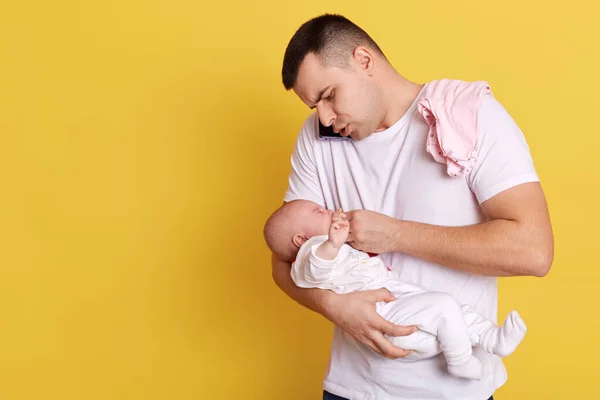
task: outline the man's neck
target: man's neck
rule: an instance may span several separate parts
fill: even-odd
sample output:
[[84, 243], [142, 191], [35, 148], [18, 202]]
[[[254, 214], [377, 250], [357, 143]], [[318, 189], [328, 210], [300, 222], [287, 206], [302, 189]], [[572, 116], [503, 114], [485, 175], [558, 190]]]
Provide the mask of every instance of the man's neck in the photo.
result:
[[381, 89], [384, 107], [386, 110], [384, 117], [377, 131], [381, 131], [389, 128], [401, 119], [412, 105], [422, 89], [424, 85], [409, 81], [400, 75], [395, 71], [390, 71], [384, 82]]

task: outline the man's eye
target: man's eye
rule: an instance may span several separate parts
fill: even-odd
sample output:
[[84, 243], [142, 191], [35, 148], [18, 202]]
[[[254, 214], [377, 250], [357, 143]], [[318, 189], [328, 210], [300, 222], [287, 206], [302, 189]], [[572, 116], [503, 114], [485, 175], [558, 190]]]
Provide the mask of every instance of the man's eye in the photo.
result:
[[329, 100], [333, 98], [334, 94], [333, 90], [332, 92], [325, 98]]

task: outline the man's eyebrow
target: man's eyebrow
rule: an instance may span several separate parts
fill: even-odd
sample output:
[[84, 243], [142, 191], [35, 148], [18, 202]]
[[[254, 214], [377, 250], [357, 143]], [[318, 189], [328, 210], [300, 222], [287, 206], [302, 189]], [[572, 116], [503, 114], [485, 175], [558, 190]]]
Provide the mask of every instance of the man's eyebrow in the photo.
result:
[[[324, 94], [331, 86], [331, 84], [320, 91], [317, 97], [317, 100], [313, 103], [316, 104], [322, 99], [322, 98]], [[314, 106], [310, 106], [310, 109], [314, 109], [316, 107]]]

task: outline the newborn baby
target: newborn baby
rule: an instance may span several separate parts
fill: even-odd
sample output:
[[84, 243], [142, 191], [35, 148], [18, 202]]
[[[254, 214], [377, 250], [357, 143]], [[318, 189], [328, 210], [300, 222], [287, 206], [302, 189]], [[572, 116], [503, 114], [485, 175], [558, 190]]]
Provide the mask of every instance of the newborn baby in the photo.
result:
[[380, 315], [395, 324], [405, 326], [415, 326], [419, 329], [411, 335], [398, 337], [385, 336], [396, 346], [413, 351], [406, 359], [424, 359], [443, 353], [448, 365], [448, 372], [454, 376], [478, 380], [482, 377], [483, 363], [473, 355], [472, 347], [478, 345], [484, 351], [503, 357], [511, 354], [522, 340], [526, 332], [526, 327], [516, 310], [510, 313], [501, 327], [476, 312], [468, 306], [459, 304], [455, 298], [447, 293], [426, 291], [414, 285], [400, 280], [397, 274], [385, 265], [380, 257], [370, 257], [367, 253], [356, 250], [346, 243], [349, 231], [349, 224], [344, 213], [340, 210], [334, 212], [326, 209], [311, 201], [297, 200], [285, 204], [273, 213], [265, 225], [264, 234], [267, 245], [280, 259], [290, 261], [294, 260], [290, 276], [298, 287], [328, 289], [340, 294], [363, 290], [387, 289], [398, 299], [389, 303], [377, 302], [376, 309]]

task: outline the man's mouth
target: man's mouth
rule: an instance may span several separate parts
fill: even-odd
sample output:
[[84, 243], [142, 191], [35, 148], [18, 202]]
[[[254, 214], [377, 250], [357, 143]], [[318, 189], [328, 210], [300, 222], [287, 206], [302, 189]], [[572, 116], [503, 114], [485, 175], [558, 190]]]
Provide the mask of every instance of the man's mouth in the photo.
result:
[[349, 124], [345, 126], [340, 132], [341, 135], [344, 136], [348, 136], [350, 132], [349, 131]]

